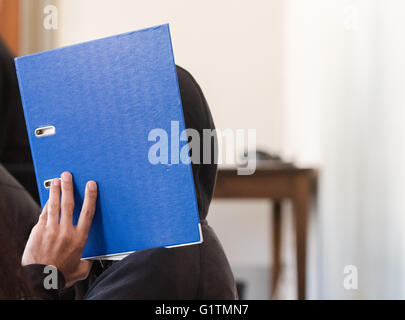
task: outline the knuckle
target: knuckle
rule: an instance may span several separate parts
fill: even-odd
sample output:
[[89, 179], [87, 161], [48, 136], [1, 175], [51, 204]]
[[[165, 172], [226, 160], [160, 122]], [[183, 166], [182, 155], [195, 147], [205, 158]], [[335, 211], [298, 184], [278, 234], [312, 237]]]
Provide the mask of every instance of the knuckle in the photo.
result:
[[94, 206], [89, 206], [91, 207], [88, 207], [85, 211], [87, 217], [90, 217], [94, 214], [95, 208]]
[[90, 193], [86, 195], [89, 206], [94, 206], [97, 198], [97, 193], [96, 195], [93, 191], [90, 195]]
[[73, 189], [73, 184], [72, 182], [64, 181], [62, 185], [63, 190], [68, 191], [72, 191]]
[[49, 204], [49, 209], [52, 211], [58, 211], [59, 209], [59, 203], [55, 202], [53, 202]]
[[89, 219], [92, 217], [94, 210], [93, 210], [89, 208], [85, 208], [87, 209], [83, 210], [82, 214], [84, 218], [88, 220]]
[[31, 231], [31, 234], [36, 234], [41, 232], [41, 226], [37, 224], [37, 225], [34, 226]]
[[46, 232], [46, 233], [45, 237], [49, 240], [53, 240], [57, 237], [57, 233], [55, 229], [53, 228], [49, 228]]
[[84, 247], [86, 245], [88, 238], [88, 236], [87, 235], [83, 235], [77, 238], [79, 239], [78, 242], [79, 247]]
[[66, 229], [63, 229], [61, 233], [61, 238], [62, 240], [67, 242], [71, 242], [72, 238], [72, 235], [70, 231]]
[[74, 203], [70, 201], [69, 201], [65, 203], [64, 203], [62, 207], [65, 212], [69, 214], [73, 214], [74, 208]]

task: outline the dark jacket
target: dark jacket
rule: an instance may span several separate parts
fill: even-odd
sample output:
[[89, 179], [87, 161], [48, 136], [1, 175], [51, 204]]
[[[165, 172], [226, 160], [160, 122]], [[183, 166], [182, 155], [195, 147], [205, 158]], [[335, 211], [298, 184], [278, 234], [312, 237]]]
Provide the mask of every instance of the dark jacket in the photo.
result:
[[25, 123], [13, 57], [0, 38], [0, 162], [24, 187], [36, 201], [39, 201], [34, 171]]
[[40, 208], [27, 192], [9, 173], [0, 163], [0, 211], [1, 219], [11, 228], [14, 235], [17, 235], [16, 239], [10, 239], [10, 241], [16, 241], [18, 244], [18, 250], [20, 254], [22, 254], [25, 244], [34, 225], [37, 223], [39, 215], [41, 211]]
[[[5, 275], [4, 265], [10, 267], [14, 265], [12, 272], [16, 272], [20, 267], [22, 254], [32, 228], [37, 222], [41, 209], [32, 198], [20, 183], [0, 164], [0, 225], [8, 230], [2, 230], [2, 234], [0, 234], [1, 243], [0, 250], [0, 273], [3, 278]], [[45, 266], [37, 265], [33, 265], [23, 268], [23, 276], [24, 282], [29, 282], [27, 286], [20, 284], [22, 288], [31, 288], [30, 293], [34, 296], [26, 298], [55, 299], [59, 298], [60, 290], [45, 290], [43, 286], [43, 280], [46, 275], [43, 271]], [[64, 280], [63, 276], [59, 271], [59, 288], [63, 288], [64, 284]], [[10, 258], [13, 258], [13, 264], [10, 264]]]
[[0, 163], [7, 164], [20, 164], [31, 163], [31, 157], [23, 112], [13, 57], [0, 38]]

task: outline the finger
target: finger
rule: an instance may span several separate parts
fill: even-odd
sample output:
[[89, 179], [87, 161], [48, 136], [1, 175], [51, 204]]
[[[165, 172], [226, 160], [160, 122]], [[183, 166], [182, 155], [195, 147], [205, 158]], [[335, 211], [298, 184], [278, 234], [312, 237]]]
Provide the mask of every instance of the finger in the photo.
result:
[[87, 238], [88, 233], [90, 228], [95, 211], [96, 207], [97, 193], [97, 184], [93, 181], [89, 181], [86, 186], [85, 196], [83, 204], [78, 223], [78, 228], [79, 232], [83, 237]]
[[66, 288], [68, 288], [75, 284], [77, 281], [84, 280], [87, 278], [90, 272], [92, 265], [93, 262], [90, 260], [81, 260], [74, 273], [70, 275], [70, 279], [64, 279], [67, 281], [65, 287]]
[[93, 262], [92, 260], [81, 260], [79, 266], [79, 271], [81, 280], [85, 280], [88, 276], [90, 272]]
[[47, 201], [39, 217], [38, 222], [39, 225], [46, 225], [47, 221], [48, 202], [49, 201]]
[[91, 260], [81, 260], [78, 267], [77, 274], [77, 280], [84, 280], [88, 277], [92, 267], [93, 261]]
[[68, 172], [64, 172], [61, 177], [62, 182], [61, 183], [62, 190], [61, 211], [61, 220], [60, 222], [62, 226], [72, 226], [73, 224], [74, 199], [73, 190], [74, 189], [72, 175]]
[[59, 178], [57, 178], [52, 180], [52, 183], [50, 191], [50, 196], [48, 202], [48, 207], [47, 226], [57, 225], [59, 223], [60, 205], [60, 191], [61, 193], [60, 187], [61, 183]]

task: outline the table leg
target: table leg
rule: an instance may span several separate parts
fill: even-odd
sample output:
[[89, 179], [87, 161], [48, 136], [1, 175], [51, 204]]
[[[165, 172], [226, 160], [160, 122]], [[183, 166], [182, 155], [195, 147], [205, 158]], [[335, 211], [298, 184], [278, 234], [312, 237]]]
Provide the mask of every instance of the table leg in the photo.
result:
[[295, 182], [295, 186], [293, 202], [294, 210], [296, 234], [296, 258], [297, 264], [298, 300], [305, 300], [306, 296], [306, 258], [307, 240], [308, 216], [310, 193], [310, 177], [304, 175], [296, 176]]
[[276, 297], [281, 270], [281, 243], [282, 221], [282, 209], [280, 201], [275, 201], [273, 206], [272, 223], [272, 245], [273, 253], [272, 251], [273, 259], [273, 271], [271, 275], [271, 298], [275, 299]]

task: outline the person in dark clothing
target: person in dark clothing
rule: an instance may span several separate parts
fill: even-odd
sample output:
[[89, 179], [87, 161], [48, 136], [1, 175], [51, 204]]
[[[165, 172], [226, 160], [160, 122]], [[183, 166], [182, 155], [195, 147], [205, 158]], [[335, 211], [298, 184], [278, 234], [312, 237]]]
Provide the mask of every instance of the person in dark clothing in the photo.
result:
[[24, 273], [21, 263], [21, 258], [29, 235], [33, 226], [37, 223], [39, 215], [41, 211], [39, 207], [22, 186], [0, 165], [0, 263], [0, 299], [17, 299], [23, 297], [32, 296], [32, 291], [30, 290], [29, 279]]
[[12, 55], [4, 44], [0, 39], [0, 122], [0, 163], [13, 163], [17, 164], [28, 163], [32, 161], [30, 150], [27, 146], [29, 145], [25, 124], [24, 117], [14, 63]]
[[[69, 287], [76, 282], [87, 277], [90, 271], [91, 261], [80, 260], [96, 206], [97, 188], [95, 182], [88, 182], [86, 189], [86, 193], [81, 215], [77, 227], [73, 227], [73, 186], [72, 179], [65, 179], [71, 174], [67, 173], [62, 174], [63, 182], [57, 178], [58, 186], [53, 181], [49, 201], [38, 218], [39, 208], [22, 186], [0, 165], [0, 238], [2, 242], [0, 249], [0, 298], [5, 299], [51, 299], [58, 298], [65, 286]], [[49, 265], [56, 266], [58, 270], [58, 290], [47, 290], [44, 286], [44, 280], [47, 275], [43, 269]]]
[[39, 200], [34, 171], [25, 123], [23, 110], [19, 90], [13, 57], [3, 42], [0, 37], [0, 161], [6, 168], [27, 190], [37, 203]]
[[[122, 260], [116, 262], [86, 283], [84, 299], [237, 299], [235, 282], [227, 259], [219, 241], [206, 219], [215, 184], [217, 168], [214, 157], [217, 153], [211, 152], [212, 159], [211, 164], [192, 164], [197, 200], [201, 222], [204, 242], [198, 245], [175, 248], [161, 248], [146, 250], [134, 253]], [[0, 220], [7, 216], [15, 216], [14, 223], [22, 233], [20, 239], [24, 239], [33, 225], [33, 221], [37, 221], [39, 209], [21, 187], [3, 170], [0, 176], [0, 185], [7, 186], [0, 194], [0, 202], [5, 201], [6, 205], [0, 208]], [[185, 70], [179, 67], [177, 69], [186, 127], [197, 130], [202, 137], [203, 129], [214, 129], [214, 123], [206, 100], [200, 88], [192, 76]], [[55, 299], [60, 297], [60, 290], [46, 290], [43, 285], [43, 265], [29, 262], [34, 260], [28, 259], [25, 267], [19, 271], [19, 275], [14, 279], [27, 280], [29, 290], [21, 289], [22, 297], [31, 296], [44, 299]], [[80, 280], [84, 273], [77, 277], [72, 276], [61, 268], [60, 273], [60, 288], [64, 287], [66, 281], [70, 285], [72, 281]], [[15, 151], [6, 138], [0, 146], [6, 160]], [[0, 269], [4, 276], [5, 266], [10, 262], [5, 259], [1, 261]], [[31, 235], [29, 243], [39, 239], [42, 234]], [[13, 117], [5, 117], [5, 125], [10, 126], [9, 121], [13, 121]], [[10, 130], [21, 130], [17, 126], [6, 130], [8, 135]], [[199, 156], [203, 159], [204, 152], [203, 145]], [[8, 242], [16, 241], [11, 233]], [[14, 120], [23, 125], [21, 118]], [[28, 148], [28, 142], [22, 142]], [[30, 244], [25, 252], [30, 251]], [[7, 248], [8, 252], [15, 249]], [[76, 265], [76, 261], [69, 261]], [[212, 148], [216, 147], [213, 142]]]

